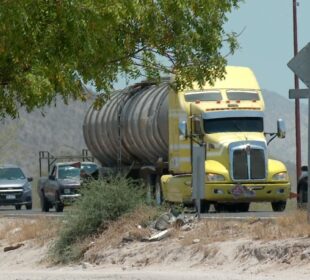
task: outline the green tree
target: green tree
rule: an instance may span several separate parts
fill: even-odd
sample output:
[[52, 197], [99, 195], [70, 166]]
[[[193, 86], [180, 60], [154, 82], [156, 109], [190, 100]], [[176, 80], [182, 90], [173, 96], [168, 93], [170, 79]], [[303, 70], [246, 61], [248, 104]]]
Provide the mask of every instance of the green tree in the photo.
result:
[[125, 74], [133, 79], [143, 75], [156, 81], [161, 73], [175, 73], [177, 87], [183, 87], [197, 81], [201, 84], [207, 81], [212, 82], [215, 78], [223, 75], [226, 62], [221, 50], [226, 43], [228, 51], [233, 53], [237, 46], [235, 33], [226, 33], [223, 26], [227, 19], [226, 14], [238, 6], [239, 0], [74, 0], [56, 0], [52, 1], [42, 0], [0, 0], [0, 116], [18, 116], [19, 107], [24, 107], [29, 111], [55, 101], [56, 94], [61, 96], [66, 104], [70, 98], [85, 99], [79, 77], [83, 77], [84, 81], [93, 80], [99, 90], [110, 92], [119, 75]]

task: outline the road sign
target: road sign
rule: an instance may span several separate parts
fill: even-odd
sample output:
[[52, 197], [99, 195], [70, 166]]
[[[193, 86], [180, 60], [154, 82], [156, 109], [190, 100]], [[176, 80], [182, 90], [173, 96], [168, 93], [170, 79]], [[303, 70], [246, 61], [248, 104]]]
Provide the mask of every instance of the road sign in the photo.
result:
[[302, 98], [309, 98], [310, 96], [310, 89], [292, 89], [290, 90], [289, 91], [289, 99]]
[[308, 43], [305, 47], [298, 52], [297, 55], [290, 60], [287, 65], [296, 75], [300, 80], [304, 82], [306, 86], [310, 88], [310, 43]]

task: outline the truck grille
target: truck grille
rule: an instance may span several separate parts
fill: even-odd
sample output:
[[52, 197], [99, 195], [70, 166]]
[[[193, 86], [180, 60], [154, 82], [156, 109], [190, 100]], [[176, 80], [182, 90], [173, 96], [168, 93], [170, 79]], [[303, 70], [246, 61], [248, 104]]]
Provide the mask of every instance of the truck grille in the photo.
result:
[[265, 179], [266, 173], [266, 169], [265, 154], [263, 149], [252, 148], [248, 145], [246, 148], [234, 150], [232, 155], [233, 157], [232, 161], [233, 163], [233, 179], [238, 180], [255, 180]]

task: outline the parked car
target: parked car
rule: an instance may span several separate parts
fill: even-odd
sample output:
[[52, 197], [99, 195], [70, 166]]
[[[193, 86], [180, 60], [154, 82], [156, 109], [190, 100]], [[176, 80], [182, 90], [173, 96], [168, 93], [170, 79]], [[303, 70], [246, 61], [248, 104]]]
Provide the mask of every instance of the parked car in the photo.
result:
[[297, 199], [298, 207], [303, 207], [307, 204], [308, 198], [308, 166], [302, 166], [301, 171], [301, 175], [298, 180], [297, 191]]
[[90, 178], [96, 178], [98, 171], [98, 167], [96, 163], [92, 162], [61, 162], [54, 165], [49, 176], [40, 178], [38, 184], [38, 193], [40, 198], [41, 204], [41, 208], [43, 212], [48, 212], [50, 208], [55, 207], [56, 212], [62, 212], [65, 205], [70, 204], [77, 198], [80, 196], [79, 189], [83, 180], [87, 180]]
[[26, 208], [28, 210], [32, 209], [32, 187], [30, 182], [33, 180], [31, 177], [27, 178], [21, 168], [15, 165], [0, 165], [0, 205], [15, 205], [16, 210], [20, 210], [23, 204]]

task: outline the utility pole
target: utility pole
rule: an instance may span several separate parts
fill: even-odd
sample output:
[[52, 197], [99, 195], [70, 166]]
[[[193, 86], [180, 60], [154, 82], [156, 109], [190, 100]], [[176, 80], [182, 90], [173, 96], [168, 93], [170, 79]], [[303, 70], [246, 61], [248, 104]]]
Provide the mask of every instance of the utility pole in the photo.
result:
[[[300, 125], [300, 102], [299, 98], [295, 98], [295, 127], [296, 149], [296, 167], [297, 181], [301, 174], [301, 141], [300, 136], [301, 138]], [[293, 0], [293, 27], [294, 49], [294, 56], [296, 56], [298, 52], [298, 48], [297, 19], [297, 10], [298, 2], [295, 0]], [[300, 89], [299, 88], [299, 80], [296, 74], [294, 74], [294, 85], [296, 90]]]

